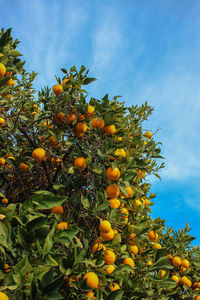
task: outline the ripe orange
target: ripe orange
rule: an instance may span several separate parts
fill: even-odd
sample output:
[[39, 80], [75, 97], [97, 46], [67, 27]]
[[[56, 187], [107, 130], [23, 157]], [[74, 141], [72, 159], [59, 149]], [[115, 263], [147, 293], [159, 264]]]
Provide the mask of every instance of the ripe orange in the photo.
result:
[[127, 199], [132, 197], [133, 195], [133, 189], [131, 187], [127, 187], [125, 188], [128, 193], [128, 195], [125, 195], [125, 193], [123, 193], [123, 197]]
[[138, 247], [135, 245], [130, 245], [131, 250], [136, 256], [138, 253]]
[[110, 291], [112, 292], [120, 289], [119, 285], [118, 284], [114, 282], [113, 285], [110, 286]]
[[48, 129], [53, 129], [53, 125], [50, 125], [50, 121], [45, 121], [42, 123], [42, 127], [48, 127]]
[[152, 133], [149, 131], [148, 131], [144, 133], [144, 136], [150, 139], [152, 138]]
[[105, 268], [107, 269], [105, 269], [108, 274], [113, 274], [111, 273], [115, 270], [115, 266], [113, 265], [109, 265], [109, 266]]
[[89, 105], [88, 108], [88, 110], [86, 114], [85, 115], [86, 119], [88, 119], [92, 117], [93, 115], [94, 117], [95, 112], [94, 114], [95, 108], [93, 106]]
[[4, 126], [5, 120], [5, 119], [0, 117], [0, 128]]
[[111, 265], [115, 262], [116, 257], [114, 252], [110, 250], [106, 250], [104, 254], [104, 260], [106, 264]]
[[133, 269], [135, 265], [135, 264], [133, 259], [128, 257], [123, 260], [123, 264], [127, 264], [131, 266]]
[[93, 272], [89, 272], [87, 273], [83, 276], [83, 280], [86, 279], [86, 282], [87, 286], [91, 287], [92, 288], [98, 288], [99, 280], [98, 275], [97, 277], [96, 273]]
[[113, 184], [112, 184], [110, 185], [106, 188], [106, 190], [107, 196], [112, 199], [117, 198], [119, 196], [120, 192], [120, 191], [117, 185]]
[[67, 125], [68, 123], [69, 125], [72, 124], [76, 119], [77, 121], [77, 118], [75, 114], [68, 114], [66, 118]]
[[11, 86], [11, 85], [15, 86], [16, 83], [15, 82], [11, 77], [7, 82], [6, 85]]
[[65, 116], [63, 112], [59, 112], [59, 113], [53, 116], [53, 119], [54, 123], [58, 124], [62, 123], [65, 119]]
[[116, 181], [120, 178], [120, 172], [118, 168], [117, 167], [114, 169], [111, 167], [110, 166], [107, 170], [107, 178], [111, 180]]
[[107, 233], [111, 231], [112, 227], [111, 229], [111, 225], [109, 221], [105, 220], [103, 220], [99, 226], [99, 230], [103, 233]]
[[45, 159], [46, 151], [42, 148], [37, 148], [32, 152], [32, 156], [36, 162], [40, 163], [41, 162]]
[[104, 121], [102, 118], [100, 121], [96, 118], [95, 117], [92, 121], [91, 126], [94, 128], [103, 129], [104, 125]]
[[184, 268], [185, 266], [186, 270], [190, 265], [189, 261], [187, 259], [183, 259], [181, 263]]
[[121, 203], [120, 200], [119, 200], [115, 198], [116, 199], [111, 199], [109, 200], [110, 204], [111, 209], [112, 208], [116, 208], [115, 209], [119, 208]]
[[110, 126], [105, 126], [104, 129], [105, 134], [106, 132], [106, 135], [111, 135], [115, 133], [116, 131], [115, 125], [108, 125]]
[[182, 285], [187, 285], [185, 286], [191, 287], [192, 283], [190, 279], [189, 280], [186, 276], [182, 276], [184, 277], [181, 277], [180, 282]]
[[[8, 264], [4, 264], [4, 268], [6, 274], [7, 273], [10, 271], [10, 268]], [[0, 297], [0, 299], [1, 299], [1, 298]]]
[[59, 96], [63, 93], [63, 89], [62, 85], [58, 84], [53, 86], [53, 91], [55, 95]]
[[58, 223], [58, 229], [61, 230], [69, 228], [68, 227], [68, 223], [66, 222], [62, 222]]
[[121, 218], [126, 219], [128, 217], [129, 213], [127, 209], [126, 208], [122, 208], [121, 210], [121, 214], [126, 215]]
[[166, 270], [161, 270], [160, 280], [161, 278], [162, 280], [165, 275], [166, 273]]
[[115, 156], [119, 156], [116, 158], [119, 159], [127, 156], [126, 155], [126, 154], [124, 149], [117, 149], [114, 153]]
[[92, 248], [92, 252], [94, 253], [98, 251], [104, 250], [105, 252], [106, 248], [102, 243], [95, 243]]
[[4, 166], [6, 162], [5, 158], [1, 157], [0, 158], [0, 166]]
[[4, 64], [2, 63], [0, 63], [0, 77], [3, 77], [6, 73], [6, 68]]
[[153, 249], [162, 249], [162, 248], [161, 244], [157, 243], [154, 243], [152, 246]]
[[195, 299], [196, 300], [200, 300], [200, 296], [196, 296]]
[[0, 291], [0, 299], [3, 300], [9, 300], [8, 296], [4, 293]]
[[147, 199], [144, 199], [144, 203], [145, 207], [148, 207], [150, 204], [151, 203], [149, 199], [145, 198]]
[[177, 282], [178, 284], [179, 280], [178, 276], [174, 275], [170, 277], [172, 278], [171, 279], [176, 282]]
[[92, 299], [96, 299], [97, 298], [93, 295], [95, 295], [93, 291], [90, 291], [86, 293], [86, 300]]
[[81, 134], [86, 132], [87, 130], [87, 125], [85, 123], [79, 122], [78, 122], [76, 126], [76, 133]]
[[177, 256], [175, 256], [172, 260], [172, 264], [177, 267], [180, 266], [181, 266], [181, 258]]
[[85, 168], [86, 168], [85, 158], [83, 157], [79, 157], [77, 158], [76, 158], [74, 162], [74, 166], [81, 170]]
[[158, 235], [155, 231], [151, 230], [150, 232], [149, 230], [148, 236], [149, 240], [153, 242], [154, 242], [158, 239]]
[[29, 170], [29, 165], [22, 163], [19, 165], [20, 170], [23, 172], [28, 172]]
[[55, 214], [63, 215], [64, 211], [62, 205], [58, 205], [60, 206], [56, 206], [52, 208], [51, 207], [51, 212]]
[[138, 199], [135, 199], [135, 206], [137, 207], [141, 206], [142, 202]]
[[2, 206], [3, 205], [7, 205], [8, 203], [8, 199], [7, 198], [3, 198], [1, 201]]
[[112, 229], [107, 233], [105, 233], [101, 232], [101, 236], [104, 241], [109, 241], [113, 239], [114, 237], [114, 231]]

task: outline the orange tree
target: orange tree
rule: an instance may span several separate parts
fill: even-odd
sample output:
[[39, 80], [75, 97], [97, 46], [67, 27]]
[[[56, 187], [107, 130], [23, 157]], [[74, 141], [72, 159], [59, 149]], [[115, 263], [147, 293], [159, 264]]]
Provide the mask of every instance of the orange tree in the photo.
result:
[[159, 177], [158, 172], [164, 165], [157, 162], [161, 158], [159, 144], [154, 141], [151, 131], [143, 131], [142, 124], [152, 112], [152, 108], [147, 105], [127, 107], [115, 97], [111, 100], [106, 94], [101, 101], [94, 98], [86, 101], [87, 93], [83, 87], [96, 79], [87, 77], [88, 73], [83, 65], [79, 72], [74, 66], [68, 71], [62, 68], [63, 76], [51, 89], [45, 88], [36, 96], [32, 84], [37, 73], [26, 73], [17, 48], [18, 41], [13, 41], [10, 30], [2, 30], [0, 40], [0, 201], [0, 299], [104, 299], [108, 300], [133, 299], [200, 299], [199, 248], [191, 245], [193, 238], [189, 234], [188, 226], [177, 232], [165, 227], [164, 220], [151, 218], [151, 206], [156, 195], [150, 191], [151, 187], [148, 179], [151, 174]]

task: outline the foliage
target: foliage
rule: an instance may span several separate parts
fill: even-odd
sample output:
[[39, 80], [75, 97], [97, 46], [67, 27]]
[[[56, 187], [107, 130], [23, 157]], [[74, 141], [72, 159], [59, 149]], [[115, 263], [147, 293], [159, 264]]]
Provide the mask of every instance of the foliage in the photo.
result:
[[[53, 90], [47, 87], [41, 90], [36, 97], [33, 85], [36, 73], [27, 73], [16, 49], [18, 41], [13, 41], [10, 29], [5, 32], [2, 28], [0, 40], [0, 62], [3, 66], [0, 81], [0, 195], [2, 202], [0, 209], [0, 276], [1, 290], [11, 299], [89, 299], [89, 294], [92, 298], [109, 300], [132, 299], [190, 299], [198, 294], [200, 285], [199, 258], [199, 247], [192, 247], [191, 242], [194, 238], [190, 236], [188, 226], [177, 232], [165, 227], [164, 220], [151, 218], [151, 206], [156, 195], [152, 193], [148, 178], [152, 175], [159, 177], [158, 172], [165, 165], [157, 163], [162, 157], [160, 153], [160, 143], [155, 142], [150, 131], [145, 133], [141, 125], [154, 110], [146, 103], [140, 107], [136, 105], [128, 108], [115, 97], [111, 100], [107, 94], [100, 100], [93, 98], [88, 99], [88, 93], [83, 87], [96, 79], [88, 77], [88, 72], [83, 65], [79, 71], [74, 66], [68, 71], [62, 68], [63, 78], [58, 78]], [[106, 271], [104, 256], [105, 248], [115, 253], [114, 271], [110, 274]], [[94, 288], [82, 277], [88, 272], [94, 272], [99, 278], [98, 288]], [[119, 201], [109, 200], [107, 188], [112, 185], [118, 186], [119, 192], [116, 196]], [[99, 225], [104, 220], [108, 220], [111, 226], [108, 233], [99, 230]], [[124, 264], [125, 258], [132, 258], [133, 265]], [[111, 286], [116, 282], [120, 288], [113, 291]], [[181, 258], [181, 264], [177, 265], [174, 257]], [[173, 275], [178, 277], [178, 283], [171, 279]], [[116, 204], [117, 208], [113, 208], [111, 202]], [[106, 238], [106, 233], [113, 237]], [[98, 248], [92, 248], [96, 243]], [[107, 170], [111, 167], [113, 172]]]

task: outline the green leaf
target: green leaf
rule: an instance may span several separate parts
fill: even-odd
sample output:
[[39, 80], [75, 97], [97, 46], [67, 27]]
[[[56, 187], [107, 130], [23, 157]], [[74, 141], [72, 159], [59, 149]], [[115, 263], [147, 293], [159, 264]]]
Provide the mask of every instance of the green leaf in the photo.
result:
[[132, 267], [126, 264], [122, 264], [117, 267], [115, 269], [112, 274], [114, 275], [115, 274], [121, 272], [129, 272], [133, 273], [134, 271]]
[[85, 78], [83, 81], [83, 85], [87, 85], [92, 82], [97, 80], [94, 78]]
[[105, 299], [106, 300], [121, 300], [123, 296], [123, 293], [125, 292], [121, 291], [113, 291], [115, 292], [111, 292]]
[[54, 196], [50, 193], [51, 194], [43, 194], [44, 192], [46, 193], [47, 191], [40, 191], [36, 194], [27, 199], [22, 205], [20, 212], [21, 213], [23, 214], [23, 212], [29, 210], [29, 211], [34, 210], [32, 211], [46, 209], [50, 209], [55, 206], [58, 206], [65, 202], [67, 200], [67, 196]]
[[81, 193], [81, 202], [84, 208], [85, 209], [89, 208], [90, 204], [88, 198], [83, 196]]
[[53, 227], [50, 232], [47, 236], [45, 240], [44, 246], [43, 249], [43, 257], [50, 252], [51, 249], [53, 245], [53, 237], [55, 230]]
[[102, 211], [106, 209], [110, 206], [110, 204], [107, 200], [107, 202], [101, 204], [97, 207], [97, 211]]
[[13, 217], [15, 213], [16, 208], [16, 204], [10, 204], [6, 207], [0, 207], [0, 214], [4, 215], [6, 216], [6, 220], [8, 221], [12, 221], [11, 220]]
[[154, 264], [150, 266], [149, 270], [152, 271], [158, 269], [164, 268], [165, 269], [172, 269], [175, 267], [173, 266], [168, 263], [169, 259], [168, 255], [167, 257], [160, 257]]
[[16, 49], [12, 49], [11, 51], [10, 49], [10, 56], [15, 57], [22, 56], [22, 54], [18, 51]]

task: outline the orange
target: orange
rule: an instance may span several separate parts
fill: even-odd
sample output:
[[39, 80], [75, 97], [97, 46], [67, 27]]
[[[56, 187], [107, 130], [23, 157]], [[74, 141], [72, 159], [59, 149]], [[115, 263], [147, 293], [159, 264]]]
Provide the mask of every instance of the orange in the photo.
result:
[[[68, 80], [69, 82], [69, 79], [67, 78], [65, 79], [63, 79], [62, 84], [63, 85], [65, 85]], [[72, 87], [71, 83], [68, 87], [68, 88], [72, 88]]]
[[149, 240], [153, 242], [154, 242], [158, 239], [158, 235], [155, 231], [151, 230], [150, 232], [149, 230], [148, 236]]
[[8, 296], [4, 293], [0, 291], [0, 299], [3, 300], [9, 300]]
[[86, 114], [85, 115], [86, 119], [88, 119], [92, 117], [95, 113], [94, 114], [95, 108], [93, 106], [89, 105], [88, 108], [88, 110]]
[[107, 196], [112, 199], [117, 198], [119, 196], [120, 192], [120, 191], [117, 185], [113, 184], [112, 184], [110, 185], [106, 188], [106, 190]]
[[149, 131], [148, 131], [144, 133], [144, 136], [150, 139], [152, 138], [152, 133]]
[[60, 206], [56, 206], [52, 208], [51, 209], [51, 213], [62, 215], [63, 215], [64, 210], [63, 209], [62, 205], [58, 205]]
[[111, 225], [109, 221], [105, 220], [103, 220], [99, 226], [99, 230], [103, 233], [107, 233], [111, 231], [112, 227], [111, 229]]
[[7, 198], [3, 198], [1, 201], [1, 204], [6, 205], [8, 204], [8, 199]]
[[122, 141], [123, 138], [122, 137], [118, 137], [117, 139], [118, 141]]
[[96, 273], [93, 272], [89, 272], [87, 273], [83, 276], [83, 280], [86, 279], [86, 282], [87, 286], [91, 287], [92, 288], [98, 288], [99, 280], [98, 275], [97, 277]]
[[101, 232], [101, 236], [104, 241], [109, 241], [113, 239], [114, 237], [114, 231], [112, 229], [107, 233], [105, 233]]
[[104, 125], [104, 121], [102, 118], [100, 121], [96, 118], [95, 117], [92, 121], [91, 126], [94, 128], [103, 129]]
[[116, 181], [120, 178], [120, 172], [118, 168], [117, 167], [114, 169], [111, 167], [110, 166], [107, 170], [107, 178], [111, 180]]
[[106, 248], [102, 243], [95, 243], [92, 248], [92, 252], [94, 253], [98, 251], [104, 250], [105, 252]]
[[125, 264], [130, 265], [133, 269], [135, 265], [135, 264], [133, 259], [128, 257], [123, 260], [123, 264]]
[[105, 269], [108, 274], [113, 274], [111, 273], [115, 270], [115, 266], [113, 265], [109, 265], [109, 266], [105, 268], [107, 269]]
[[37, 163], [38, 161], [38, 163], [43, 161], [45, 159], [46, 151], [42, 148], [37, 148], [32, 152], [32, 156]]
[[53, 121], [57, 124], [58, 124], [62, 123], [65, 119], [65, 114], [64, 116], [63, 112], [59, 112], [59, 113], [53, 116]]
[[4, 264], [4, 268], [5, 272], [6, 273], [10, 271], [10, 268], [8, 264]]
[[77, 121], [77, 118], [75, 114], [68, 114], [66, 118], [66, 120], [67, 124], [72, 124], [76, 119]]
[[68, 227], [68, 223], [66, 222], [62, 222], [58, 223], [58, 229], [61, 230], [69, 228]]
[[130, 245], [135, 245], [134, 239], [135, 241], [136, 234], [132, 233], [131, 234], [128, 238], [127, 241]]
[[4, 126], [5, 121], [6, 120], [0, 117], [0, 128]]
[[132, 197], [133, 195], [133, 189], [131, 187], [127, 187], [125, 188], [128, 194], [129, 195], [125, 195], [125, 193], [123, 193], [123, 197], [127, 199]]
[[83, 157], [79, 157], [77, 158], [76, 158], [74, 162], [74, 166], [80, 169], [80, 170], [86, 168], [85, 158]]
[[162, 280], [165, 275], [166, 273], [166, 270], [161, 270], [160, 280], [161, 278]]
[[111, 199], [109, 200], [110, 204], [111, 209], [112, 208], [116, 208], [115, 209], [119, 208], [121, 203], [120, 204], [120, 200], [119, 200], [115, 198], [116, 199]]
[[173, 257], [170, 253], [166, 255], [169, 257], [169, 260], [172, 260], [173, 258]]
[[126, 156], [125, 150], [123, 149], [117, 149], [114, 153], [115, 156], [118, 156], [117, 160], [118, 159], [122, 158]]
[[59, 96], [63, 93], [63, 89], [62, 85], [58, 84], [53, 86], [53, 91], [55, 95]]
[[119, 285], [116, 283], [112, 283], [114, 284], [110, 286], [110, 291], [112, 292], [120, 289]]
[[135, 245], [131, 245], [130, 247], [132, 252], [136, 255], [138, 254], [138, 247]]
[[110, 126], [105, 126], [104, 129], [105, 134], [106, 132], [106, 135], [111, 135], [115, 133], [116, 131], [115, 125], [108, 125]]
[[146, 174], [146, 173], [141, 170], [138, 170], [137, 173], [137, 177], [141, 178], [145, 178]]
[[5, 158], [1, 157], [0, 158], [0, 166], [4, 166], [6, 162]]
[[87, 130], [87, 125], [85, 123], [79, 122], [78, 122], [76, 126], [76, 132], [79, 134], [85, 133]]
[[192, 283], [190, 279], [189, 280], [186, 276], [182, 276], [184, 277], [181, 277], [180, 282], [182, 285], [187, 285], [185, 286], [191, 287]]
[[6, 68], [4, 64], [2, 63], [0, 63], [0, 77], [3, 77], [6, 73]]
[[181, 258], [177, 256], [175, 256], [172, 260], [172, 264], [177, 267], [180, 266], [181, 266]]
[[86, 293], [86, 300], [91, 299], [96, 299], [95, 295], [94, 297], [94, 292], [92, 291], [88, 291], [90, 292]]
[[49, 139], [49, 143], [51, 144], [55, 144], [56, 142], [55, 138], [52, 136], [50, 136]]
[[50, 121], [45, 121], [42, 123], [42, 127], [49, 127], [47, 128], [52, 129], [53, 127], [53, 125], [50, 125]]
[[108, 251], [105, 251], [104, 256], [104, 260], [106, 264], [111, 265], [115, 262], [116, 257], [114, 252], [110, 250], [106, 250]]
[[11, 86], [11, 85], [15, 86], [16, 83], [15, 82], [11, 77], [7, 82], [6, 85]]
[[151, 203], [149, 199], [144, 199], [144, 203], [145, 207], [148, 207], [150, 204]]
[[152, 261], [150, 260], [148, 261], [147, 261], [146, 265], [148, 266], [152, 265]]
[[141, 206], [142, 202], [138, 199], [135, 199], [135, 206], [137, 207]]
[[200, 300], [200, 296], [196, 296], [195, 299], [196, 300]]
[[162, 248], [161, 244], [157, 243], [154, 243], [152, 246], [153, 249], [162, 249]]
[[29, 165], [22, 163], [19, 165], [20, 170], [23, 172], [28, 172], [29, 170]]
[[184, 268], [185, 266], [186, 270], [190, 265], [189, 261], [187, 259], [183, 259], [181, 263]]
[[124, 219], [128, 217], [129, 213], [127, 209], [126, 208], [122, 208], [121, 210], [121, 214], [126, 215], [122, 217]]
[[176, 282], [177, 282], [178, 284], [179, 280], [178, 276], [174, 275], [170, 277], [172, 278], [171, 279]]

